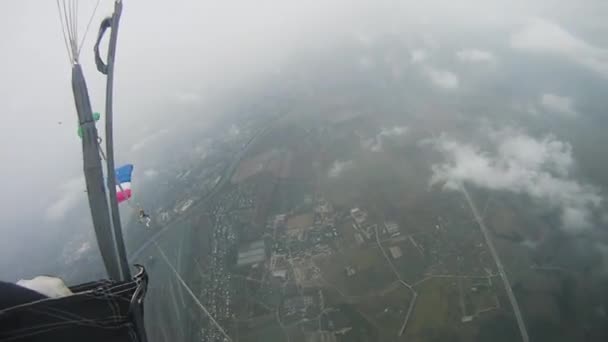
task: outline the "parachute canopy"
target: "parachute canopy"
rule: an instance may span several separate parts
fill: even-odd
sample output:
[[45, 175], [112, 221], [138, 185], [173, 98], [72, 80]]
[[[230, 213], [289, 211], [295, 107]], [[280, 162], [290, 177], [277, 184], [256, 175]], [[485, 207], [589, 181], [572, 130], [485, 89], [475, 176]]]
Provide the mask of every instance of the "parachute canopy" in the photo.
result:
[[131, 198], [131, 178], [133, 170], [133, 164], [127, 164], [120, 167], [115, 170], [116, 178], [116, 194], [118, 203], [120, 203], [130, 198]]

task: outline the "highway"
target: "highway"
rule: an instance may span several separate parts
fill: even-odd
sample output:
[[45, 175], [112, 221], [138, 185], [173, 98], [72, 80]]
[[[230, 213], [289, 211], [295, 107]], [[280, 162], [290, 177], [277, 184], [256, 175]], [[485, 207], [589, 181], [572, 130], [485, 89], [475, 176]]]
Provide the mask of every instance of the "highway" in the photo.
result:
[[520, 309], [501, 261], [493, 243], [488, 230], [477, 208], [471, 198], [464, 184], [461, 184], [461, 188], [471, 209], [476, 220], [485, 239], [486, 243], [495, 262], [500, 276], [502, 278], [504, 285], [506, 291], [514, 312], [523, 342], [529, 342], [529, 337], [527, 331]]

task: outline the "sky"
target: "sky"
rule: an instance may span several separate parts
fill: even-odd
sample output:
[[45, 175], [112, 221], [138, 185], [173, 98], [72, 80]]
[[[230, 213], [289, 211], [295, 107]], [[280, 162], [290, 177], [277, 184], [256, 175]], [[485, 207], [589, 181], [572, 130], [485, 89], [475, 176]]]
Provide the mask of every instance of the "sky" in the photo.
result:
[[[341, 37], [351, 37], [361, 44], [373, 46], [378, 37], [389, 34], [403, 39], [410, 53], [395, 58], [417, 72], [440, 97], [470, 99], [477, 75], [485, 80], [513, 79], [526, 73], [508, 74], [518, 68], [514, 56], [525, 56], [567, 65], [574, 73], [605, 87], [608, 80], [608, 4], [604, 1], [513, 0], [415, 1], [362, 0], [260, 1], [159, 1], [125, 0], [118, 44], [115, 84], [115, 138], [117, 163], [135, 162], [136, 175], [153, 172], [157, 158], [150, 158], [156, 147], [169, 141], [182, 122], [214, 120], [212, 102], [242, 84], [250, 84], [269, 75], [281, 74], [281, 67], [300, 54], [310, 55], [333, 46]], [[82, 176], [80, 143], [76, 133], [76, 117], [70, 86], [70, 71], [55, 2], [26, 0], [0, 3], [2, 13], [11, 13], [0, 22], [0, 69], [0, 111], [5, 122], [0, 127], [0, 153], [4, 167], [0, 168], [1, 196], [0, 218], [1, 240], [0, 276], [10, 277], [14, 272], [10, 267], [34, 251], [49, 248], [49, 239], [63, 239], [70, 232], [91, 232]], [[479, 127], [495, 153], [448, 134], [439, 136], [431, 145], [446, 156], [446, 162], [435, 167], [434, 180], [447, 182], [468, 181], [492, 188], [512, 188], [512, 180], [527, 180], [515, 190], [548, 201], [561, 210], [563, 224], [576, 231], [590, 227], [592, 213], [601, 205], [601, 186], [573, 179], [579, 146], [556, 135], [551, 129], [533, 128], [531, 132], [516, 126]], [[513, 103], [513, 107], [534, 117], [550, 118], [551, 125], [568, 124], [589, 116], [585, 95], [576, 84], [548, 83], [526, 94], [528, 101]], [[92, 45], [99, 21], [112, 10], [112, 1], [102, 0], [93, 20], [81, 57], [94, 110], [103, 112], [104, 78], [94, 69]], [[96, 1], [82, 0], [79, 10], [80, 32], [84, 29]], [[382, 140], [414, 128], [392, 131], [387, 127], [368, 148], [382, 149]], [[331, 171], [335, 175], [350, 167], [347, 161], [337, 163]], [[571, 190], [557, 195], [546, 189], [557, 184]], [[497, 80], [496, 91], [528, 91], [528, 81], [518, 89], [500, 88]], [[375, 61], [362, 57], [360, 67], [371, 68]], [[550, 71], [529, 70], [530, 78]], [[522, 156], [512, 152], [528, 149], [534, 154]], [[503, 182], [488, 185], [488, 175]], [[471, 160], [478, 164], [471, 173]], [[43, 262], [42, 255], [33, 262]]]

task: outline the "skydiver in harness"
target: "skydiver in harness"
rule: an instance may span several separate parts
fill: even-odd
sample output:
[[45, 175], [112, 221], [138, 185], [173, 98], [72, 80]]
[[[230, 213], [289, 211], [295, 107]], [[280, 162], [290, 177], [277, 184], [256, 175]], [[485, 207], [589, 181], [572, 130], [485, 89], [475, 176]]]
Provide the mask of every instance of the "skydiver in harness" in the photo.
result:
[[145, 212], [143, 208], [140, 208], [139, 211], [139, 220], [142, 224], [143, 222], [149, 229], [150, 225], [151, 219], [149, 215]]

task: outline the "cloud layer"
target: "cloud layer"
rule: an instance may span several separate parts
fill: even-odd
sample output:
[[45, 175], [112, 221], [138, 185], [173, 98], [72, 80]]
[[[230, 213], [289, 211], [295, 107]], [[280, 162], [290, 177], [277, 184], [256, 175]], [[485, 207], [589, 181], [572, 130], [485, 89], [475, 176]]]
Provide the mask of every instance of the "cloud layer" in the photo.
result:
[[413, 64], [425, 62], [428, 58], [428, 54], [426, 50], [422, 49], [415, 49], [410, 52], [410, 57], [411, 61]]
[[144, 172], [144, 176], [147, 178], [152, 179], [158, 176], [159, 172], [155, 169], [151, 168], [150, 169], [146, 169]]
[[353, 166], [353, 162], [351, 161], [343, 161], [335, 160], [328, 172], [328, 177], [331, 178], [337, 178], [341, 176], [343, 172], [352, 168]]
[[511, 46], [516, 49], [539, 53], [545, 53], [560, 56], [600, 74], [604, 77], [608, 77], [608, 50], [597, 47], [570, 33], [557, 24], [542, 18], [535, 18], [528, 21], [526, 25], [511, 36]]
[[499, 131], [487, 131], [488, 135], [495, 148], [495, 153], [491, 154], [474, 145], [460, 142], [443, 135], [433, 141], [433, 146], [446, 157], [446, 162], [432, 166], [431, 184], [444, 183], [446, 188], [456, 190], [462, 182], [467, 182], [486, 189], [506, 191], [523, 194], [546, 203], [551, 207], [560, 210], [563, 230], [576, 232], [592, 227], [592, 211], [600, 206], [602, 199], [597, 189], [592, 186], [574, 180], [570, 175], [574, 163], [570, 144], [562, 142], [550, 135], [538, 140], [516, 129], [504, 129]]
[[390, 140], [395, 140], [396, 138], [405, 136], [409, 132], [409, 128], [405, 126], [395, 126], [388, 128], [382, 128], [378, 134], [374, 137], [366, 140], [361, 143], [362, 147], [372, 152], [377, 152], [382, 151], [385, 141]]
[[167, 134], [170, 130], [166, 128], [162, 128], [164, 129], [161, 129], [156, 132], [149, 134], [138, 141], [131, 146], [131, 152], [135, 152], [144, 148], [149, 144], [153, 142]]
[[566, 117], [575, 117], [578, 115], [573, 105], [573, 100], [570, 98], [565, 96], [561, 96], [549, 93], [546, 93], [541, 96], [540, 100], [540, 104], [546, 111], [560, 114]]
[[71, 210], [76, 207], [76, 205], [82, 201], [84, 197], [84, 189], [86, 189], [84, 177], [80, 176], [68, 181], [60, 186], [58, 198], [46, 209], [45, 216], [48, 220], [54, 221], [62, 219]]
[[471, 63], [491, 63], [495, 62], [495, 56], [491, 52], [483, 50], [477, 49], [464, 49], [456, 52], [456, 57], [460, 62]]
[[454, 73], [450, 71], [446, 70], [442, 70], [431, 67], [426, 67], [425, 70], [427, 75], [432, 83], [436, 86], [443, 89], [450, 90], [456, 89], [459, 87], [460, 83], [458, 76]]

